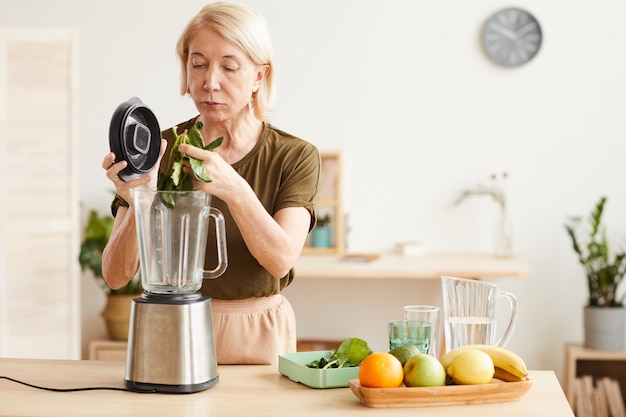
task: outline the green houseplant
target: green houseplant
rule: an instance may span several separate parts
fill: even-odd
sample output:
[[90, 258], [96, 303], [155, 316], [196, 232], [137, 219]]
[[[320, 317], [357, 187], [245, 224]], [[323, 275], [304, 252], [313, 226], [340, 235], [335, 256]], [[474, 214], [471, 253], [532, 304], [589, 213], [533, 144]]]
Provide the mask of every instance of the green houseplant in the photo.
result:
[[116, 290], [111, 289], [106, 283], [103, 277], [102, 270], [102, 254], [110, 236], [114, 221], [113, 217], [109, 215], [100, 216], [95, 210], [91, 210], [86, 224], [84, 230], [84, 237], [80, 248], [79, 261], [82, 270], [90, 270], [98, 281], [100, 285], [107, 294], [114, 295], [134, 295], [139, 294], [143, 291], [139, 277], [134, 278], [126, 286]]
[[83, 271], [89, 270], [107, 295], [107, 302], [102, 314], [105, 320], [110, 337], [115, 340], [127, 340], [130, 315], [131, 300], [143, 292], [139, 273], [124, 287], [114, 290], [109, 287], [103, 277], [102, 270], [102, 254], [110, 236], [114, 220], [110, 215], [99, 215], [95, 210], [91, 210], [84, 228], [84, 237], [80, 247], [79, 262]]
[[[570, 237], [574, 251], [585, 271], [587, 281], [588, 297], [584, 312], [585, 332], [585, 347], [603, 350], [621, 350], [624, 346], [624, 331], [626, 319], [623, 302], [623, 297], [619, 296], [618, 291], [626, 273], [626, 252], [622, 251], [613, 253], [610, 248], [607, 237], [606, 228], [602, 222], [602, 218], [607, 198], [603, 195], [599, 200], [586, 220], [577, 216], [571, 216], [565, 226], [567, 232]], [[616, 328], [608, 328], [612, 324]]]
[[565, 226], [580, 264], [584, 267], [587, 278], [588, 292], [588, 305], [606, 307], [623, 306], [623, 298], [618, 298], [617, 292], [626, 272], [625, 252], [611, 253], [606, 235], [606, 229], [602, 222], [604, 208], [607, 198], [602, 196], [592, 211], [586, 224], [581, 217], [571, 217]]

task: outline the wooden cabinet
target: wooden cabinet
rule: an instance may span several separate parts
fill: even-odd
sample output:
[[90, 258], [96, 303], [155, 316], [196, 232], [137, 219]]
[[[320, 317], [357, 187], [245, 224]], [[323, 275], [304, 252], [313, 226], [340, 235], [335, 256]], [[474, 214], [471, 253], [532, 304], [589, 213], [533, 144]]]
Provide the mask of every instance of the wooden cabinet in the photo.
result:
[[89, 349], [89, 360], [119, 361], [126, 361], [127, 357], [127, 341], [98, 340], [90, 342]]
[[2, 194], [0, 209], [0, 357], [80, 359], [80, 291], [78, 254], [80, 235], [78, 180], [78, 49], [77, 32], [65, 29], [11, 28], [2, 27], [0, 31], [0, 179]]
[[[341, 154], [338, 152], [321, 152], [321, 166], [320, 183], [316, 207], [318, 220], [318, 225], [310, 234], [302, 254], [339, 255], [343, 254], [345, 243], [345, 233], [344, 216], [342, 204], [342, 167]], [[320, 227], [320, 219], [329, 218], [329, 224], [328, 230], [330, 239], [328, 244], [323, 244], [324, 238], [317, 238], [324, 232]]]
[[567, 344], [565, 350], [565, 392], [570, 404], [573, 409], [576, 393], [576, 379], [587, 375], [592, 376], [594, 380], [605, 377], [610, 378], [619, 382], [622, 398], [626, 392], [626, 350], [618, 351], [603, 351], [588, 349], [579, 344]]
[[343, 340], [314, 339], [303, 339], [297, 341], [297, 351], [300, 352], [316, 351], [327, 350], [337, 349]]

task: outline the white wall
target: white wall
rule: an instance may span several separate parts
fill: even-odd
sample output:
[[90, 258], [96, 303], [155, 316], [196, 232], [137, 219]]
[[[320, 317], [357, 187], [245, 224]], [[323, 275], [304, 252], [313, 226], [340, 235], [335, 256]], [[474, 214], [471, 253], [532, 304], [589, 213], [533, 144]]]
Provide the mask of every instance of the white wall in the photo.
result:
[[[562, 226], [568, 214], [587, 214], [601, 194], [609, 196], [606, 218], [612, 240], [626, 241], [626, 208], [623, 115], [626, 109], [626, 61], [624, 53], [626, 3], [619, 1], [519, 0], [515, 5], [528, 9], [541, 21], [545, 44], [534, 61], [519, 69], [504, 69], [489, 63], [479, 47], [480, 26], [493, 11], [512, 3], [495, 0], [388, 1], [340, 0], [296, 1], [252, 0], [245, 2], [263, 12], [269, 23], [277, 52], [278, 96], [272, 123], [316, 144], [322, 150], [342, 150], [345, 160], [345, 205], [348, 213], [349, 251], [383, 251], [405, 240], [421, 240], [429, 251], [490, 251], [497, 207], [481, 197], [454, 208], [449, 206], [458, 191], [485, 181], [492, 172], [508, 171], [515, 250], [529, 262], [533, 275], [528, 279], [501, 279], [502, 287], [517, 294], [522, 308], [517, 330], [509, 346], [526, 358], [530, 368], [554, 369], [561, 378], [564, 343], [582, 339], [582, 309], [586, 294], [584, 277]], [[178, 68], [173, 48], [181, 29], [205, 1], [158, 2], [134, 0], [87, 1], [75, 0], [0, 0], [0, 25], [45, 25], [78, 27], [81, 32], [81, 197], [85, 208], [107, 209], [111, 189], [99, 165], [108, 148], [108, 123], [115, 107], [130, 96], [140, 96], [155, 112], [164, 127], [196, 114], [189, 100], [178, 96]], [[348, 325], [367, 327], [349, 311], [377, 308], [375, 298], [384, 296], [364, 283], [360, 295], [340, 281], [336, 284], [346, 316], [326, 321], [321, 331], [340, 335]], [[88, 281], [84, 290], [87, 336], [103, 331], [97, 313], [105, 300]], [[437, 285], [411, 286], [412, 302], [437, 302]], [[380, 303], [399, 308], [409, 300], [398, 281]], [[318, 313], [316, 303], [305, 304], [306, 296], [298, 295], [297, 313], [311, 317]], [[310, 284], [296, 281], [290, 292], [309, 289]], [[304, 334], [317, 330], [301, 329]]]

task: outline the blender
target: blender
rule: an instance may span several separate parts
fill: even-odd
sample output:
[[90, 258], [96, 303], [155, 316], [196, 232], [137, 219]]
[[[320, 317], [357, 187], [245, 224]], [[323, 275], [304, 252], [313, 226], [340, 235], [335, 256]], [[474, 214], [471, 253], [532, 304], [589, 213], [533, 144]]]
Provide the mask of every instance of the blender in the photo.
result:
[[[199, 293], [203, 279], [217, 278], [227, 269], [227, 262], [224, 219], [220, 211], [210, 206], [212, 196], [202, 191], [159, 191], [146, 187], [139, 187], [131, 190], [134, 204], [143, 294], [132, 300], [125, 375], [125, 387], [132, 391], [145, 392], [192, 393], [210, 388], [219, 381], [212, 322], [211, 299]], [[134, 98], [117, 107], [111, 123], [110, 135], [111, 149], [128, 161], [127, 179], [151, 170], [158, 158], [150, 158], [156, 146], [160, 147], [160, 129], [150, 110], [138, 99]], [[205, 258], [210, 219], [214, 219], [217, 248], [217, 264], [213, 270], [205, 270]], [[151, 168], [147, 159], [153, 160]]]

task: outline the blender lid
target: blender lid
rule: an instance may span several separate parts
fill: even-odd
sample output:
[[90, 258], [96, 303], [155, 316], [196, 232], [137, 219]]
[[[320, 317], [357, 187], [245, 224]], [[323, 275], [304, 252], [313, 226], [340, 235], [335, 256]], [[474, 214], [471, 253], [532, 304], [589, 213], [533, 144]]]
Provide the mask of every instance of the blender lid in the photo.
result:
[[161, 131], [155, 115], [139, 98], [133, 97], [117, 106], [111, 120], [109, 134], [110, 150], [116, 154], [116, 163], [125, 159], [128, 163], [126, 168], [119, 173], [120, 179], [127, 181], [152, 170], [158, 159], [161, 141]]

